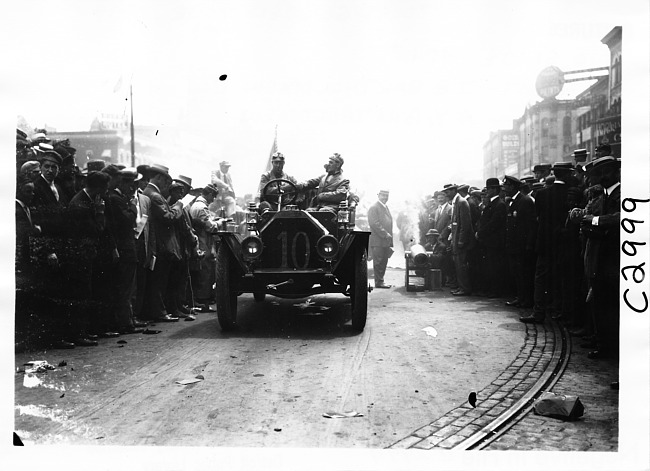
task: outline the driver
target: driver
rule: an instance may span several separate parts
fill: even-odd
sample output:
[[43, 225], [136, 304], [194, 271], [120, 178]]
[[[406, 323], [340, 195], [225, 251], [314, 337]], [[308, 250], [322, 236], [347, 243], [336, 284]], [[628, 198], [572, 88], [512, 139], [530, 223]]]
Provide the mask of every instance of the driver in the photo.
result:
[[[287, 180], [297, 185], [297, 180], [293, 177], [285, 173], [283, 169], [285, 162], [285, 158], [283, 154], [279, 152], [275, 152], [272, 156], [271, 161], [272, 165], [272, 169], [268, 172], [261, 175], [258, 191], [258, 197], [261, 201], [262, 196], [262, 191], [266, 184], [270, 181], [278, 179], [282, 179]], [[260, 205], [260, 210], [268, 209], [277, 210], [277, 201], [262, 201]]]
[[349, 180], [343, 178], [343, 172], [341, 168], [344, 162], [343, 158], [338, 153], [334, 153], [324, 166], [327, 173], [318, 177], [311, 179], [297, 185], [299, 191], [317, 188], [317, 194], [313, 199], [310, 206], [314, 208], [332, 208], [337, 209], [340, 202], [348, 199], [349, 189]]

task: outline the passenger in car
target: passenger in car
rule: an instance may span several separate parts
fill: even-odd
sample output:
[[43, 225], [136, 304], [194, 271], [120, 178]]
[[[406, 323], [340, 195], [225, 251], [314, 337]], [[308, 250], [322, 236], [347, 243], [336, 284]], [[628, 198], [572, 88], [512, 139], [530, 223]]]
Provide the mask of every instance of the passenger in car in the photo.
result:
[[317, 193], [310, 203], [310, 209], [319, 209], [328, 208], [337, 209], [341, 201], [348, 199], [350, 182], [343, 177], [343, 172], [341, 168], [344, 162], [343, 158], [338, 153], [334, 153], [328, 160], [324, 167], [327, 173], [318, 177], [308, 180], [297, 185], [299, 191], [304, 191], [317, 188]]

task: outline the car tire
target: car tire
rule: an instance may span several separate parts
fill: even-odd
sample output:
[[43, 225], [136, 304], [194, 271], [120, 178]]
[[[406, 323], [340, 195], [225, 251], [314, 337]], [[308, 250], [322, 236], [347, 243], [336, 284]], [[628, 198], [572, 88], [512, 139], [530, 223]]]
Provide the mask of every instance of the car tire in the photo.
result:
[[355, 252], [354, 267], [354, 275], [351, 287], [352, 329], [358, 332], [362, 332], [365, 328], [367, 317], [368, 293], [367, 253], [366, 249], [363, 248]]
[[226, 244], [221, 244], [218, 250], [216, 260], [216, 298], [217, 316], [220, 326], [223, 331], [228, 331], [233, 329], [236, 325], [237, 303], [237, 292], [231, 290], [231, 279], [235, 272], [234, 265], [235, 261]]

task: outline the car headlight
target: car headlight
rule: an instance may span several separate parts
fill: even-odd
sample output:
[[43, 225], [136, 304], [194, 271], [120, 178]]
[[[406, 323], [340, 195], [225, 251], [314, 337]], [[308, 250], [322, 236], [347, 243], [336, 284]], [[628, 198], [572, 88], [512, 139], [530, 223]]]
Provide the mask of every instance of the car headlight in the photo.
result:
[[316, 249], [319, 256], [326, 260], [330, 260], [335, 257], [339, 250], [339, 244], [337, 239], [333, 236], [328, 234], [321, 237], [317, 242]]
[[255, 236], [249, 236], [243, 240], [241, 244], [243, 257], [247, 259], [252, 259], [256, 258], [260, 256], [263, 250], [263, 245], [261, 239]]

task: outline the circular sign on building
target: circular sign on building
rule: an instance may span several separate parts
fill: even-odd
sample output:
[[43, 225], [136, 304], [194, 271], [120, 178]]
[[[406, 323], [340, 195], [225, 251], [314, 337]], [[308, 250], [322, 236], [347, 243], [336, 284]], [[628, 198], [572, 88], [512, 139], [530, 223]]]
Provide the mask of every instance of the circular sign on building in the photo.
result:
[[549, 66], [541, 71], [538, 76], [535, 84], [538, 95], [544, 99], [556, 97], [561, 91], [565, 82], [564, 78], [564, 74], [557, 66]]

